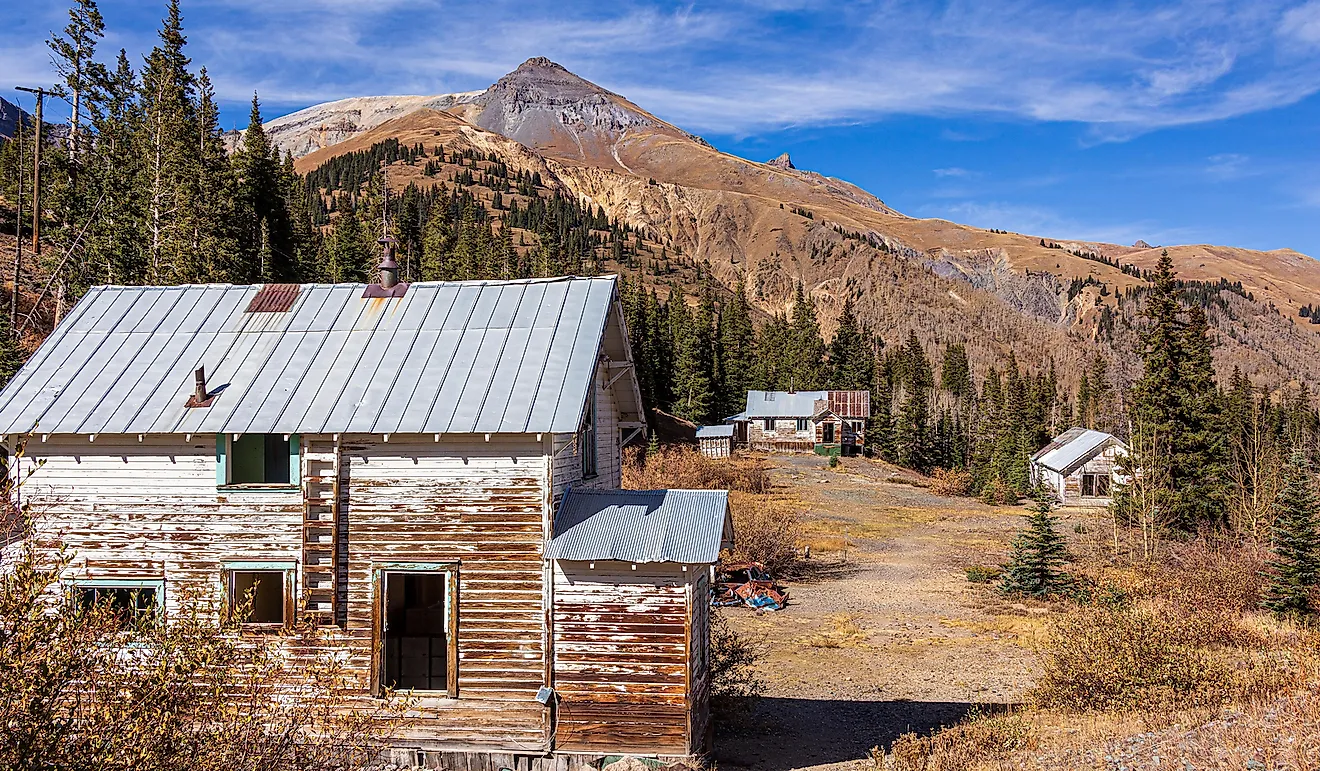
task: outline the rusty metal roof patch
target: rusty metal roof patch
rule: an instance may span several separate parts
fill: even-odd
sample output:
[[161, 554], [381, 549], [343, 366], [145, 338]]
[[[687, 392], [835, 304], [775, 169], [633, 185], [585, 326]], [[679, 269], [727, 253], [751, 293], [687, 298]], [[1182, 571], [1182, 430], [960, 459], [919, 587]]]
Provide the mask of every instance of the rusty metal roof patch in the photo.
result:
[[246, 313], [265, 312], [289, 312], [296, 301], [302, 286], [298, 284], [266, 284], [254, 295], [245, 310]]

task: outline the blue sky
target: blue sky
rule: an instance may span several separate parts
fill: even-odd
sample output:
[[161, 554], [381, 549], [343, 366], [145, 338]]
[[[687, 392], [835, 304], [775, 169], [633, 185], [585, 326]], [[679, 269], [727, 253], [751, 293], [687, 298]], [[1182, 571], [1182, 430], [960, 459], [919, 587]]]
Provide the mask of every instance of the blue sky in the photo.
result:
[[[184, 0], [185, 25], [194, 64], [207, 66], [223, 101], [225, 127], [243, 126], [252, 89], [260, 91], [267, 119], [316, 102], [361, 94], [432, 94], [481, 89], [530, 56], [544, 55], [733, 153], [761, 160], [789, 151], [798, 166], [854, 181], [906, 213], [1059, 238], [1160, 243], [1217, 243], [1265, 249], [1292, 247], [1320, 258], [1320, 1], [1054, 3], [1014, 0], [931, 3], [770, 0], [713, 3], [382, 0]], [[51, 80], [43, 38], [63, 24], [64, 4], [47, 0], [0, 0], [0, 80], [0, 88]], [[149, 49], [165, 3], [104, 0], [104, 59], [122, 46], [137, 56]]]

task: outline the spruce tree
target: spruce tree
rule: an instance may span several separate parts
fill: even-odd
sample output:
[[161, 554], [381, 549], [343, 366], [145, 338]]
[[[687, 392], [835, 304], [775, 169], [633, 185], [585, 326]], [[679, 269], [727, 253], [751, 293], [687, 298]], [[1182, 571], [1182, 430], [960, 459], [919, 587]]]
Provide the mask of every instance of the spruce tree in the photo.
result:
[[949, 393], [956, 399], [961, 400], [974, 395], [969, 364], [965, 346], [960, 343], [950, 343], [945, 347], [941, 367], [941, 388]]
[[1072, 586], [1071, 577], [1061, 568], [1069, 559], [1064, 538], [1057, 530], [1057, 518], [1053, 514], [1053, 501], [1045, 489], [1037, 488], [1033, 493], [1033, 501], [1023, 529], [1013, 540], [1009, 561], [1004, 564], [999, 589], [1004, 595], [1041, 597], [1064, 592]]
[[898, 463], [920, 471], [927, 471], [931, 465], [929, 426], [929, 414], [930, 392], [933, 386], [933, 373], [923, 348], [914, 331], [911, 331], [901, 355], [903, 382], [905, 394], [894, 435], [894, 441]]
[[850, 297], [845, 301], [836, 332], [829, 346], [830, 388], [844, 390], [865, 390], [869, 387], [873, 378], [874, 363], [871, 348], [855, 317], [852, 301]]
[[826, 348], [822, 338], [814, 302], [799, 283], [796, 288], [792, 318], [790, 355], [791, 389], [796, 390], [815, 390], [824, 386], [827, 378], [826, 365]]
[[730, 300], [724, 304], [719, 320], [720, 353], [721, 357], [720, 369], [722, 377], [719, 409], [721, 417], [738, 413], [745, 408], [747, 392], [753, 388], [755, 382], [756, 358], [756, 337], [743, 287], [738, 286]]
[[[1214, 379], [1210, 334], [1204, 312], [1196, 306], [1184, 313], [1170, 257], [1165, 249], [1151, 278], [1152, 289], [1143, 312], [1148, 322], [1141, 335], [1142, 376], [1134, 386], [1130, 397], [1135, 439], [1132, 447], [1157, 449], [1133, 453], [1129, 463], [1147, 480], [1148, 494], [1143, 505], [1159, 512], [1162, 521], [1184, 531], [1192, 531], [1203, 522], [1223, 518], [1226, 492], [1224, 482], [1226, 447], [1220, 395]], [[1120, 513], [1136, 518], [1135, 503], [1125, 487], [1118, 490], [1116, 505]]]
[[1316, 521], [1320, 512], [1320, 501], [1317, 497], [1305, 452], [1297, 447], [1292, 453], [1284, 471], [1284, 485], [1274, 505], [1275, 515], [1271, 530], [1273, 557], [1267, 564], [1268, 583], [1262, 605], [1280, 616], [1308, 616], [1314, 613], [1311, 596], [1320, 579], [1320, 524]]

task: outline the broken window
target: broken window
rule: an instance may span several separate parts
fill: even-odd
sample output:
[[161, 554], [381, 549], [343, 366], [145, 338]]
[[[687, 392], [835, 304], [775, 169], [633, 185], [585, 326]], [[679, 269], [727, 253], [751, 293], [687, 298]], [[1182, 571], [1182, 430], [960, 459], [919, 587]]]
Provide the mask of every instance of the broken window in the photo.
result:
[[408, 571], [383, 571], [383, 662], [379, 686], [392, 689], [442, 692], [456, 697], [456, 669], [457, 661], [455, 597], [457, 584], [455, 574], [446, 570]]
[[763, 420], [763, 430], [769, 432], [775, 430], [775, 420], [767, 418]]
[[74, 599], [81, 611], [90, 612], [94, 609], [105, 609], [114, 616], [122, 629], [128, 629], [145, 620], [156, 618], [159, 609], [160, 591], [159, 586], [129, 585], [87, 585], [80, 584], [74, 586]]
[[288, 573], [284, 570], [269, 569], [265, 570], [230, 570], [229, 575], [229, 597], [231, 618], [240, 623], [255, 625], [284, 625], [286, 615], [286, 577]]
[[1099, 497], [1107, 497], [1110, 493], [1110, 484], [1111, 480], [1109, 474], [1097, 474], [1095, 480], [1095, 495]]
[[223, 483], [241, 485], [270, 485], [287, 486], [292, 483], [291, 469], [297, 464], [297, 446], [290, 435], [272, 434], [245, 434], [228, 440], [224, 461], [227, 466], [227, 474]]
[[1081, 493], [1082, 497], [1094, 497], [1096, 494], [1096, 475], [1087, 473], [1082, 475], [1082, 486]]
[[797, 432], [805, 432], [809, 430], [809, 423], [808, 419], [803, 419], [799, 418], [797, 421]]
[[582, 456], [582, 473], [584, 478], [596, 477], [597, 472], [597, 402], [594, 384], [587, 401], [582, 436], [583, 449]]

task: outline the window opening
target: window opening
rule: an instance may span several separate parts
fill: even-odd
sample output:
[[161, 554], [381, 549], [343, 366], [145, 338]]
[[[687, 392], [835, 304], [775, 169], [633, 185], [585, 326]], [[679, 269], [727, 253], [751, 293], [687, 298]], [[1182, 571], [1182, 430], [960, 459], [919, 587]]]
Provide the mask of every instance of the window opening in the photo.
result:
[[279, 625], [285, 622], [286, 599], [285, 594], [285, 570], [235, 570], [230, 573], [230, 613], [238, 622], [246, 624], [268, 624]]
[[1096, 476], [1093, 474], [1083, 474], [1082, 479], [1082, 489], [1081, 493], [1083, 497], [1091, 497], [1095, 496], [1095, 486]]
[[582, 437], [583, 445], [582, 464], [582, 473], [585, 478], [597, 476], [597, 439], [596, 434], [597, 414], [597, 403], [594, 383], [588, 398], [585, 421]]
[[775, 431], [775, 420], [766, 418], [768, 419], [763, 419], [763, 429], [766, 431]]
[[245, 434], [230, 442], [230, 484], [253, 484], [290, 485], [290, 441], [280, 434]]
[[449, 573], [433, 572], [384, 572], [384, 662], [381, 679], [382, 686], [399, 690], [443, 691], [453, 695], [454, 689], [449, 676], [451, 657], [457, 653], [450, 622], [452, 616], [449, 605], [453, 600], [448, 595]]
[[797, 431], [802, 432], [809, 430], [809, 421], [806, 419], [797, 419]]
[[88, 612], [95, 608], [105, 607], [116, 619], [121, 629], [128, 629], [145, 618], [154, 617], [158, 609], [158, 589], [151, 587], [123, 586], [75, 586], [75, 598], [81, 611]]
[[1109, 475], [1105, 474], [1097, 474], [1095, 477], [1095, 495], [1099, 497], [1104, 497], [1110, 495], [1110, 484], [1111, 480]]

